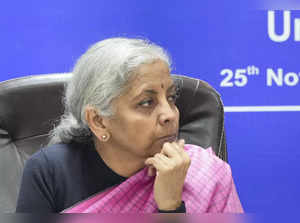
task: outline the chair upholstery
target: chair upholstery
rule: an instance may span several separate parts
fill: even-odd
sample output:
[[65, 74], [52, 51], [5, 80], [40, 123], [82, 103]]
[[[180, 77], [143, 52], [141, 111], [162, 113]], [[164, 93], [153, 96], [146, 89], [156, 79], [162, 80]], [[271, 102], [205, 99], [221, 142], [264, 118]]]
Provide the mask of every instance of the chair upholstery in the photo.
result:
[[[73, 76], [69, 73], [63, 73], [61, 74], [56, 74], [29, 76], [5, 81], [0, 83], [0, 188], [0, 213], [7, 212], [14, 212], [23, 168], [26, 160], [35, 152], [48, 143], [48, 134], [58, 120], [63, 111], [62, 98], [65, 83]], [[174, 80], [180, 86], [180, 96], [176, 102], [180, 112], [180, 138], [184, 138], [187, 143], [199, 145], [205, 148], [212, 146], [216, 154], [222, 159], [227, 161], [227, 156], [226, 143], [224, 129], [224, 112], [222, 103], [219, 94], [210, 86], [206, 82], [180, 75], [173, 75]]]

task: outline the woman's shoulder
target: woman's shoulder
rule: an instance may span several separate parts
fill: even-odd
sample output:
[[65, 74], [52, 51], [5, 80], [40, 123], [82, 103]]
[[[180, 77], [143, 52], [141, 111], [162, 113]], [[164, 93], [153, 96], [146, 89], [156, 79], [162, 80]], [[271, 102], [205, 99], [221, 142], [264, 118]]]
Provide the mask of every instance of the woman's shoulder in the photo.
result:
[[85, 182], [82, 180], [83, 174], [82, 169], [84, 162], [86, 151], [84, 147], [82, 147], [70, 144], [56, 144], [43, 148], [34, 154], [26, 161], [23, 173], [22, 181], [19, 194], [17, 210], [23, 212], [34, 212], [37, 210], [43, 210], [49, 212], [56, 212], [62, 210], [66, 204], [70, 205], [79, 199], [82, 194], [80, 194], [82, 185], [76, 184], [73, 182]]
[[66, 156], [75, 155], [76, 151], [75, 147], [69, 144], [55, 144], [53, 145], [41, 148], [40, 150], [36, 152], [31, 156], [29, 158], [26, 163], [31, 162], [38, 162], [36, 161], [45, 162], [49, 159], [52, 160], [52, 159], [56, 160], [60, 160], [65, 158]]
[[37, 172], [41, 172], [53, 174], [54, 170], [61, 170], [65, 168], [67, 163], [70, 167], [73, 163], [75, 165], [79, 163], [82, 158], [81, 154], [83, 153], [82, 149], [77, 147], [79, 145], [69, 144], [53, 144], [55, 145], [48, 146], [41, 149], [35, 153], [27, 160], [25, 164], [24, 171]]

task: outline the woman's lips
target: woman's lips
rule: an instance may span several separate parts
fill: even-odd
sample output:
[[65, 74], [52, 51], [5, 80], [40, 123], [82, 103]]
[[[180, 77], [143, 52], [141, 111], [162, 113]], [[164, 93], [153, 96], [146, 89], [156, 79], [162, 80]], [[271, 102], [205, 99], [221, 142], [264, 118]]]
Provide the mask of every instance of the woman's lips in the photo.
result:
[[157, 138], [156, 144], [157, 143], [158, 143], [158, 147], [154, 147], [156, 148], [154, 153], [150, 155], [153, 156], [157, 153], [160, 153], [165, 143], [168, 142], [170, 143], [176, 141], [178, 136], [178, 134], [172, 134], [170, 135], [169, 135]]
[[171, 142], [169, 143], [176, 141], [177, 140], [177, 136], [175, 133], [174, 135], [170, 135], [159, 138], [159, 140], [163, 142], [163, 143], [167, 142]]

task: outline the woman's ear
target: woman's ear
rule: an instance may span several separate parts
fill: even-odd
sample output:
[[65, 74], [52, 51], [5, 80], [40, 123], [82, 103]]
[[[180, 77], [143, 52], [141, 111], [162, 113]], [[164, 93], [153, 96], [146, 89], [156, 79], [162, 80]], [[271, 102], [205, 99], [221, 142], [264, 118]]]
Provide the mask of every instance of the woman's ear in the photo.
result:
[[91, 106], [87, 106], [85, 109], [85, 118], [88, 125], [90, 129], [97, 138], [101, 141], [108, 141], [108, 140], [110, 137], [110, 135], [106, 125], [107, 125], [106, 119], [99, 114], [96, 108], [95, 108]]

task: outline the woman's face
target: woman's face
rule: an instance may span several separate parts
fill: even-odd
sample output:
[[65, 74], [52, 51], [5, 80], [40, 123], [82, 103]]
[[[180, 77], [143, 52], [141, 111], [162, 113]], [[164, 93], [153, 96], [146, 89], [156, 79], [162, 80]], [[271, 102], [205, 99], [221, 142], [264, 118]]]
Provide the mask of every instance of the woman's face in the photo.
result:
[[168, 141], [173, 141], [177, 138], [179, 123], [179, 112], [175, 104], [176, 94], [176, 87], [171, 78], [167, 64], [158, 60], [150, 64], [141, 65], [137, 70], [138, 75], [129, 82], [129, 86], [125, 93], [113, 102], [116, 109], [115, 115], [108, 121], [107, 129], [110, 134], [110, 138], [108, 142], [111, 148], [116, 149], [123, 154], [127, 154], [136, 158], [143, 159], [147, 158], [161, 151], [163, 144]]

